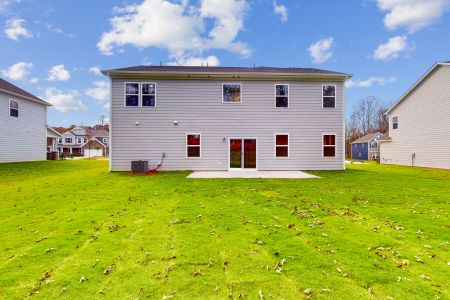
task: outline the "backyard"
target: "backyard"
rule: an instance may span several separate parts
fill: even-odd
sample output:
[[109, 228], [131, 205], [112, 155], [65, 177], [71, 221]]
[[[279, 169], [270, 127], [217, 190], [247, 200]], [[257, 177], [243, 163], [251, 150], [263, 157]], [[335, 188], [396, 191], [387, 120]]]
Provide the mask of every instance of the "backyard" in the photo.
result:
[[126, 173], [108, 173], [107, 161], [97, 160], [0, 164], [0, 299], [40, 298], [119, 299], [173, 299], [210, 298], [287, 299], [311, 298], [316, 299], [387, 299], [450, 299], [450, 220], [450, 171], [371, 164], [352, 165], [345, 171], [313, 171], [322, 179], [186, 179], [187, 172], [170, 172], [149, 176], [131, 176]]

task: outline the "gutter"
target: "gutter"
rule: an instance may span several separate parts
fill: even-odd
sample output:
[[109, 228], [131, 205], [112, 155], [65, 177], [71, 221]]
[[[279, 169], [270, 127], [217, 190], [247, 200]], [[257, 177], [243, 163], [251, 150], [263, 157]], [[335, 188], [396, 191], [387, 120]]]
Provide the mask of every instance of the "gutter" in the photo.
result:
[[40, 100], [21, 95], [7, 90], [1, 89], [0, 88], [0, 92], [2, 92], [16, 97], [21, 99], [25, 99], [39, 104], [45, 105], [49, 107], [53, 106], [53, 105], [43, 100]]

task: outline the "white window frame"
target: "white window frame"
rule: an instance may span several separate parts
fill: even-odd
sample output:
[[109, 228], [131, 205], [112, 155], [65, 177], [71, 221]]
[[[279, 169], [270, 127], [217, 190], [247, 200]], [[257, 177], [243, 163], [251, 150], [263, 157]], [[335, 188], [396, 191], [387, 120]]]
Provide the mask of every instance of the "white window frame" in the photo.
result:
[[[242, 83], [234, 83], [230, 82], [232, 83], [222, 83], [221, 93], [222, 101], [223, 104], [241, 104], [243, 101], [243, 87]], [[240, 87], [240, 101], [238, 102], [225, 102], [224, 99], [224, 85], [239, 85]]]
[[81, 137], [77, 137], [76, 140], [77, 144], [82, 144], [82, 138]]
[[[190, 133], [186, 133], [185, 140], [186, 148], [185, 150], [186, 154], [186, 158], [189, 159], [198, 159], [202, 158], [202, 137], [201, 133], [196, 133], [188, 132]], [[200, 144], [198, 145], [188, 145], [188, 136], [191, 135], [199, 135], [200, 139]], [[199, 157], [192, 157], [188, 156], [188, 147], [199, 147], [199, 151], [200, 155]]]
[[104, 144], [108, 142], [107, 141], [106, 138], [102, 138], [102, 141]]
[[[322, 158], [328, 158], [333, 159], [337, 157], [337, 134], [335, 133], [323, 133], [322, 136], [322, 143], [321, 141], [322, 147]], [[332, 145], [324, 145], [324, 136], [326, 135], [334, 135], [335, 137], [335, 142], [334, 146]], [[325, 156], [324, 154], [325, 150], [324, 152], [325, 147], [335, 147], [335, 155], [333, 156]]]
[[[337, 85], [333, 84], [322, 84], [321, 88], [322, 90], [322, 99], [321, 97], [322, 107], [324, 109], [336, 109], [337, 95]], [[324, 107], [324, 97], [333, 97], [331, 96], [324, 96], [324, 87], [327, 86], [334, 86], [335, 90], [334, 101], [334, 107]]]
[[[274, 108], [281, 109], [285, 109], [289, 108], [290, 104], [290, 85], [286, 83], [275, 83], [274, 86]], [[281, 97], [287, 97], [288, 99], [288, 103], [287, 107], [277, 107], [277, 101], [276, 103], [277, 97], [277, 86], [279, 85], [286, 85], [288, 88], [288, 92], [287, 96], [278, 96]]]
[[58, 144], [63, 144], [63, 138], [61, 137], [62, 138], [58, 138]]
[[[274, 157], [278, 159], [286, 159], [290, 157], [290, 137], [289, 133], [275, 133], [274, 136]], [[288, 144], [286, 145], [277, 145], [277, 143], [276, 139], [278, 135], [287, 135], [288, 139]], [[287, 150], [288, 156], [277, 156], [277, 155], [276, 151], [277, 147], [287, 147]]]
[[[140, 107], [141, 102], [140, 99], [141, 90], [141, 86], [140, 82], [125, 82], [124, 85], [124, 107], [133, 108]], [[138, 95], [137, 93], [138, 99], [138, 105], [136, 106], [128, 106], [126, 102], [126, 96], [129, 95], [137, 95], [135, 94], [127, 94], [126, 89], [126, 85], [128, 84], [138, 84]]]
[[[9, 99], [9, 105], [8, 114], [10, 118], [19, 118], [20, 114], [20, 101], [12, 99]], [[13, 109], [17, 110], [18, 117], [17, 115], [17, 117], [15, 116], [11, 116], [11, 109]], [[17, 109], [11, 107], [11, 102], [16, 102], [18, 107]]]
[[[140, 96], [139, 97], [139, 101], [140, 107], [149, 108], [153, 108], [157, 106], [157, 86], [156, 82], [140, 82], [139, 92]], [[154, 98], [155, 96], [154, 105], [155, 106], [143, 106], [143, 99], [144, 93], [143, 95], [142, 92], [142, 85], [145, 84], [153, 84], [155, 88]], [[153, 94], [144, 94], [146, 95], [153, 95]]]
[[[398, 128], [399, 123], [398, 118], [398, 116], [393, 116], [392, 119], [392, 130], [397, 130]], [[394, 124], [398, 125], [396, 126], [398, 127], [394, 128]], [[396, 117], [397, 121], [395, 123], [394, 120]]]
[[[71, 137], [65, 137], [64, 139], [64, 143], [67, 144], [73, 144], [73, 138]], [[71, 141], [69, 142], [67, 142], [67, 139], [71, 139]]]

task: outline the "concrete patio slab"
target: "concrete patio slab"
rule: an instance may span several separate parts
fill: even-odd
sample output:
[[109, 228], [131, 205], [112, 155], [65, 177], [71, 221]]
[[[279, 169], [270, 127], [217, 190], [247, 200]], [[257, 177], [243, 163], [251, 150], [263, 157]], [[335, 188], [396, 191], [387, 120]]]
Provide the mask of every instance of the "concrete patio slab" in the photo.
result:
[[187, 176], [187, 178], [276, 178], [297, 179], [320, 178], [320, 177], [313, 175], [300, 171], [195, 171]]

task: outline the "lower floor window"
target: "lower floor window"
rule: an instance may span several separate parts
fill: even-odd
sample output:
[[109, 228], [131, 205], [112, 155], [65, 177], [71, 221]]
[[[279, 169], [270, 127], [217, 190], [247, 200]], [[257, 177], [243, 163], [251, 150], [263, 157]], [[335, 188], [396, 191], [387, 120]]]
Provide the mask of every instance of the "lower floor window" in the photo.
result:
[[335, 157], [336, 155], [336, 135], [332, 134], [327, 134], [323, 135], [323, 156], [326, 157]]
[[199, 134], [187, 134], [186, 142], [187, 148], [187, 157], [201, 157], [201, 135]]
[[277, 134], [275, 137], [275, 151], [276, 157], [288, 157], [289, 155], [289, 135], [285, 134]]

